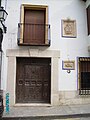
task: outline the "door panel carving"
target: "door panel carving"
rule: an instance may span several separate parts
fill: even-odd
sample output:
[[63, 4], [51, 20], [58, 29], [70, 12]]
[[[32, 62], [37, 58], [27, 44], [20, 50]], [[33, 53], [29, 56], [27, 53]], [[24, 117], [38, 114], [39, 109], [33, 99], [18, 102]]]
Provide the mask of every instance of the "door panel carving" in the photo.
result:
[[51, 72], [50, 63], [50, 59], [46, 59], [40, 58], [42, 59], [36, 58], [18, 58], [17, 61], [17, 72], [16, 89], [16, 102], [19, 103], [50, 103], [50, 93], [51, 85], [50, 87], [51, 81], [50, 82], [51, 77]]

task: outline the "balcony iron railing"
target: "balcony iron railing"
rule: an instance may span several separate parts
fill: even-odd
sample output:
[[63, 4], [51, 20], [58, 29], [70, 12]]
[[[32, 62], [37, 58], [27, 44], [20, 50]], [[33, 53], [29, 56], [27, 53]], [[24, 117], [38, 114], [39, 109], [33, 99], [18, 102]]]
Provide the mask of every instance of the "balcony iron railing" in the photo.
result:
[[38, 45], [45, 46], [50, 46], [51, 40], [50, 41], [51, 37], [50, 26], [49, 24], [35, 24], [23, 23], [19, 23], [18, 26], [18, 45], [36, 45], [34, 46]]

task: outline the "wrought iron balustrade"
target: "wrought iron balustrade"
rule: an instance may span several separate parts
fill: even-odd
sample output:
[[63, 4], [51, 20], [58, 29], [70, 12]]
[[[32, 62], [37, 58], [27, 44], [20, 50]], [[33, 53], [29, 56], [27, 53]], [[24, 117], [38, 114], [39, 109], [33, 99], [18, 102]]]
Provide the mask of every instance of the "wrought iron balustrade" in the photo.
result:
[[90, 95], [90, 89], [86, 88], [84, 89], [79, 89], [79, 95]]
[[90, 95], [90, 57], [80, 57], [79, 60], [79, 95]]
[[23, 23], [19, 23], [18, 26], [18, 45], [37, 45], [46, 46], [50, 46], [51, 41], [50, 38], [51, 40], [50, 25], [48, 24], [37, 24]]

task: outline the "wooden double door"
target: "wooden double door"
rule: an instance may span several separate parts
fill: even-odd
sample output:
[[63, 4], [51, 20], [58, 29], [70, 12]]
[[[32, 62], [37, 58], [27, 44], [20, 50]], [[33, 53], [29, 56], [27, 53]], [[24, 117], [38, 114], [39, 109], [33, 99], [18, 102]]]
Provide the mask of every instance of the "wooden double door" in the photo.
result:
[[17, 64], [16, 85], [16, 103], [50, 103], [51, 86], [51, 68], [50, 66], [51, 60], [47, 58], [48, 59], [42, 58], [17, 58]]

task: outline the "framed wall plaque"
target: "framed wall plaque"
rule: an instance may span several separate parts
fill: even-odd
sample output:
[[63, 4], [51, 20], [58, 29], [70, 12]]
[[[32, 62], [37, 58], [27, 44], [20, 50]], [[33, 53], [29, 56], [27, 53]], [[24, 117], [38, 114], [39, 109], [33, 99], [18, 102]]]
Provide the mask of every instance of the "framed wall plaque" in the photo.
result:
[[62, 69], [65, 70], [74, 70], [75, 68], [75, 61], [62, 61]]
[[68, 19], [66, 20], [62, 20], [62, 37], [76, 37], [76, 20], [72, 20]]

